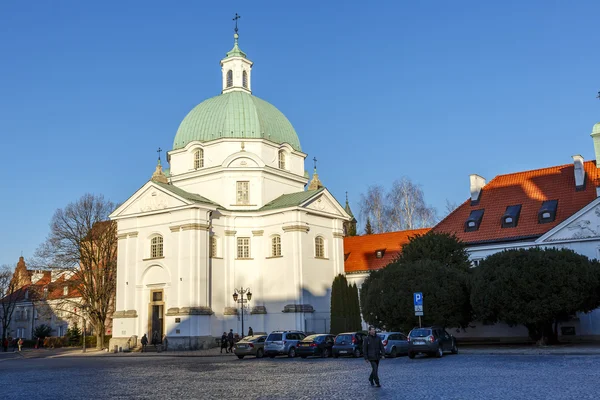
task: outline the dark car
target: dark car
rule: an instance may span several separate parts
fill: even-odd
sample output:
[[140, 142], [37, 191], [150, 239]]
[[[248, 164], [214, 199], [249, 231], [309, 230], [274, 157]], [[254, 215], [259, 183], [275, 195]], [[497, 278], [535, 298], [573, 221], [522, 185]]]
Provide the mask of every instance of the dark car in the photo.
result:
[[332, 348], [334, 343], [335, 337], [334, 335], [324, 334], [315, 334], [309, 336], [298, 342], [296, 351], [299, 356], [303, 358], [310, 356], [319, 356], [324, 358], [332, 356]]
[[333, 357], [336, 358], [340, 356], [352, 356], [356, 358], [362, 356], [362, 350], [363, 340], [366, 334], [362, 332], [351, 332], [347, 333], [341, 333], [336, 336], [334, 344], [332, 348], [333, 352]]
[[424, 328], [416, 328], [411, 331], [408, 336], [408, 355], [412, 360], [417, 354], [422, 353], [429, 355], [436, 355], [438, 358], [443, 356], [444, 352], [450, 352], [453, 354], [458, 354], [458, 349], [456, 343], [456, 339], [442, 328], [440, 327], [428, 327]]
[[257, 357], [255, 358], [262, 358], [264, 355], [264, 344], [267, 337], [266, 335], [256, 335], [245, 337], [235, 344], [234, 352], [239, 359], [243, 359], [247, 355], [252, 355]]

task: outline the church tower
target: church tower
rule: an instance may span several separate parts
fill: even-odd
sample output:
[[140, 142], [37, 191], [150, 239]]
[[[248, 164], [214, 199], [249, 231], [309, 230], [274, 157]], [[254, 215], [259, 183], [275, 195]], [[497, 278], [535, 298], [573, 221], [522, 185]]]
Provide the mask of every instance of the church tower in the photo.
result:
[[249, 60], [244, 52], [239, 48], [238, 43], [239, 35], [237, 25], [237, 18], [239, 18], [236, 13], [236, 24], [234, 36], [234, 45], [232, 49], [226, 53], [226, 57], [220, 61], [222, 69], [222, 94], [228, 93], [234, 91], [242, 91], [251, 94], [251, 70], [253, 63]]

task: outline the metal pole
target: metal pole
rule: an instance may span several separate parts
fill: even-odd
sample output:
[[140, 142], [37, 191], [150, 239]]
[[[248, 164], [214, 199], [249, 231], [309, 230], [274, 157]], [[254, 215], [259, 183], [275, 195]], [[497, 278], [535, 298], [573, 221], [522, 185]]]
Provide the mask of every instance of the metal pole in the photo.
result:
[[421, 320], [421, 316], [419, 316], [419, 325], [420, 329], [422, 326]]
[[82, 352], [85, 353], [86, 351], [86, 321], [84, 317], [83, 322], [83, 348]]
[[243, 338], [244, 336], [244, 293], [242, 289], [241, 294], [241, 321], [242, 329], [241, 336], [239, 337]]

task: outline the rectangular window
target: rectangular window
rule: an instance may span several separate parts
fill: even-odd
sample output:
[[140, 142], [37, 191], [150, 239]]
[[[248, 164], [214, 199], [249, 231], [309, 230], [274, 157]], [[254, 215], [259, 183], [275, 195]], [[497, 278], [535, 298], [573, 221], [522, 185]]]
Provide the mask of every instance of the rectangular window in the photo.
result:
[[162, 301], [162, 292], [153, 292], [152, 295], [152, 301]]
[[68, 286], [64, 286], [63, 289], [63, 295], [66, 296], [68, 295]]
[[247, 181], [238, 181], [237, 184], [237, 202], [236, 204], [240, 205], [244, 205], [249, 204], [249, 182]]
[[237, 258], [241, 259], [246, 258], [250, 258], [250, 238], [237, 238]]

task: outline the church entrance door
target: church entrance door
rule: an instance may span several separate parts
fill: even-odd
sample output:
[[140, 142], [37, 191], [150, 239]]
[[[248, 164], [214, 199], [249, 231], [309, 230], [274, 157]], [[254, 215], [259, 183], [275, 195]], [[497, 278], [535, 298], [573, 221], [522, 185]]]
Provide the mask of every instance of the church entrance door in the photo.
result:
[[163, 289], [159, 290], [151, 290], [150, 297], [149, 309], [148, 328], [151, 344], [161, 344], [164, 332], [164, 312]]

